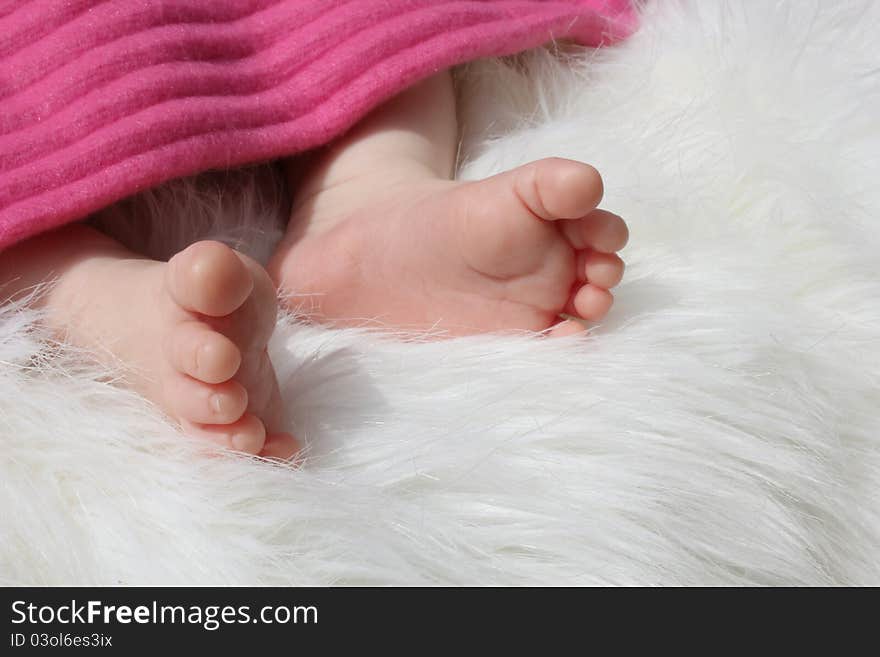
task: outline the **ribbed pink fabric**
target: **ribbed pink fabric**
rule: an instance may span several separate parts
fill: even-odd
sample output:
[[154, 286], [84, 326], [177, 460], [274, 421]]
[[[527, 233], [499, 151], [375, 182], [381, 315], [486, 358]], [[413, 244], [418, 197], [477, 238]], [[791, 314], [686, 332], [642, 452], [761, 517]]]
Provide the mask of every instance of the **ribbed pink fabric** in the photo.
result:
[[283, 156], [320, 145], [339, 135], [375, 106], [423, 77], [470, 59], [514, 53], [563, 37], [593, 46], [620, 39], [633, 29], [636, 15], [625, 0], [0, 0], [0, 247], [83, 217], [121, 198], [175, 177]]

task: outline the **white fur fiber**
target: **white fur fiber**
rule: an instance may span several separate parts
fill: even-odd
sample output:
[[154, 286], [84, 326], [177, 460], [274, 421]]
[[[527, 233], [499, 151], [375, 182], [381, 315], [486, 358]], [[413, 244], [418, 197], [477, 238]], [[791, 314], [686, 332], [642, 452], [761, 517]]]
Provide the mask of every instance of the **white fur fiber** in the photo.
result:
[[[408, 343], [365, 331], [332, 331], [281, 320], [272, 347], [293, 428], [308, 444], [308, 463], [297, 470], [234, 456], [206, 456], [138, 398], [112, 386], [68, 352], [42, 343], [27, 311], [7, 306], [0, 318], [0, 584], [606, 584], [733, 585], [880, 584], [880, 70], [880, 6], [878, 2], [658, 0], [647, 5], [641, 31], [621, 46], [560, 63], [544, 51], [506, 63], [480, 62], [463, 74], [464, 177], [481, 177], [538, 157], [556, 155], [591, 161], [607, 180], [604, 206], [626, 216], [631, 227], [627, 274], [610, 317], [586, 337], [549, 340], [522, 335]], [[278, 229], [255, 180], [269, 171], [259, 168], [227, 199], [188, 180], [136, 200], [167, 220], [169, 208], [272, 236]]]

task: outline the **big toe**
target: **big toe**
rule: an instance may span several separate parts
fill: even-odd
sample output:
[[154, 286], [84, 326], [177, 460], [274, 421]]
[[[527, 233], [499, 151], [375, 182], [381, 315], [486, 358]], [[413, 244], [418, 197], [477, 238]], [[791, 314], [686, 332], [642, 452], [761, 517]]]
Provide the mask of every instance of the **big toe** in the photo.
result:
[[519, 198], [529, 209], [532, 213], [545, 220], [574, 219], [582, 217], [597, 207], [601, 200], [604, 192], [601, 176], [595, 168], [582, 162], [560, 158], [547, 158], [530, 163], [506, 174], [512, 177], [514, 190]]
[[166, 286], [171, 296], [178, 305], [189, 311], [213, 317], [229, 315], [241, 306], [249, 297], [254, 287], [254, 280], [247, 266], [235, 252], [224, 244], [213, 241], [202, 241], [193, 244], [173, 257], [166, 270]]
[[246, 360], [263, 351], [271, 337], [277, 317], [277, 295], [275, 286], [269, 276], [261, 265], [247, 256], [233, 252], [246, 273], [249, 281], [249, 294], [228, 315], [211, 317], [207, 321], [214, 329], [228, 337], [241, 349]]

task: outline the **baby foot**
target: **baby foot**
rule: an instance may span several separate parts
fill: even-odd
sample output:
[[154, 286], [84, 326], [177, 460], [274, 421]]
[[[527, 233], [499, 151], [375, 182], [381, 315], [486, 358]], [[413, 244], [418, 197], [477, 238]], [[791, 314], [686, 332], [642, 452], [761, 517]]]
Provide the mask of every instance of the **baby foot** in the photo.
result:
[[287, 295], [287, 305], [333, 323], [359, 325], [372, 318], [386, 325], [409, 328], [441, 328], [454, 335], [507, 329], [550, 330], [555, 334], [566, 334], [582, 328], [580, 324], [562, 319], [562, 314], [593, 321], [606, 315], [614, 299], [608, 290], [621, 281], [625, 265], [615, 252], [624, 247], [629, 233], [621, 217], [596, 208], [603, 194], [602, 180], [594, 168], [579, 162], [555, 158], [538, 161], [478, 182], [459, 182], [415, 177], [404, 171], [396, 177], [378, 173], [347, 180], [312, 194], [295, 208], [287, 235], [270, 263], [268, 272]]
[[125, 365], [129, 384], [177, 420], [188, 433], [241, 452], [281, 458], [291, 457], [298, 447], [291, 435], [281, 432], [281, 405], [277, 381], [266, 348], [276, 320], [276, 298], [274, 286], [265, 271], [255, 262], [219, 243], [206, 241], [194, 244], [165, 263], [136, 259], [117, 259], [91, 264], [80, 273], [68, 276], [59, 286], [83, 290], [79, 295], [67, 293], [70, 339], [83, 346], [103, 349]]

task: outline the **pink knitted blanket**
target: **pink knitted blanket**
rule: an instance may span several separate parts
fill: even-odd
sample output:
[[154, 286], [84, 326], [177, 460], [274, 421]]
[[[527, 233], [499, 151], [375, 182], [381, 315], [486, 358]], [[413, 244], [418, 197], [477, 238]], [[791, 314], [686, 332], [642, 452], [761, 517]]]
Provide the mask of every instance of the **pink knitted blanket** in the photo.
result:
[[626, 0], [0, 0], [0, 248], [35, 234], [81, 218], [121, 198], [175, 177], [279, 157], [321, 145], [343, 132], [376, 105], [420, 79], [445, 68], [478, 57], [511, 54], [563, 37], [591, 46], [620, 39], [633, 29], [636, 16]]

